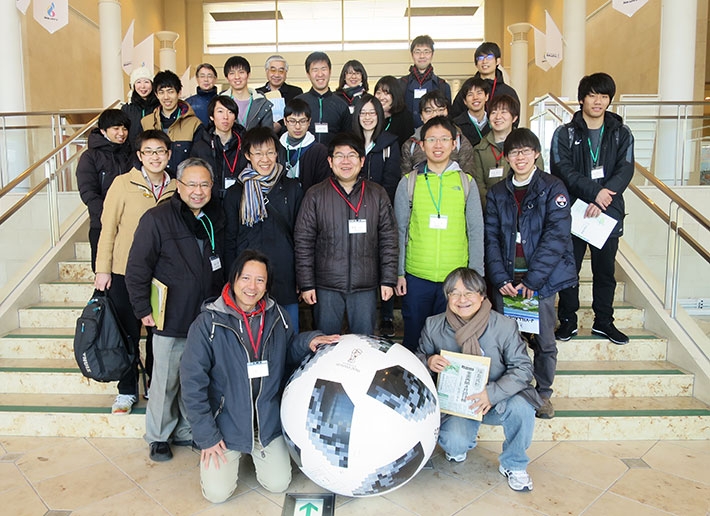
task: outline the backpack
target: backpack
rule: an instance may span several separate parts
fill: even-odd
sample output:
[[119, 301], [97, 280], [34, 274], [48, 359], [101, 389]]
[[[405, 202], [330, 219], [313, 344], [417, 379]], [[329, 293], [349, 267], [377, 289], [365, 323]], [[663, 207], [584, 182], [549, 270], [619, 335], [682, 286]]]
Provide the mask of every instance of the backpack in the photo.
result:
[[124, 330], [115, 314], [115, 310], [111, 301], [105, 293], [95, 289], [94, 294], [83, 310], [82, 314], [77, 320], [74, 341], [74, 352], [77, 363], [83, 375], [96, 381], [105, 382], [118, 381], [127, 373], [137, 360], [131, 340]]
[[[413, 204], [413, 196], [417, 177], [418, 173], [416, 169], [408, 174], [408, 181], [407, 188], [409, 203], [410, 211]], [[465, 200], [466, 198], [467, 200], [470, 189], [470, 182], [471, 178], [466, 173], [461, 170], [458, 170], [460, 177]]]

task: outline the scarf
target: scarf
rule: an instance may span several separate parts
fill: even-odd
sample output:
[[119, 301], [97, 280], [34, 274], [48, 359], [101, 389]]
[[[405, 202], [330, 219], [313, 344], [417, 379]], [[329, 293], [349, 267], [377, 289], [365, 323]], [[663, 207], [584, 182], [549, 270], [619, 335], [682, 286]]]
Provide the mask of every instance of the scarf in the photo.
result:
[[433, 66], [431, 65], [428, 66], [423, 73], [420, 73], [416, 66], [412, 65], [410, 68], [410, 72], [414, 77], [417, 81], [421, 87], [433, 74]]
[[251, 166], [247, 166], [239, 175], [239, 179], [244, 185], [242, 196], [240, 212], [242, 225], [251, 227], [255, 224], [264, 221], [268, 215], [265, 200], [265, 196], [278, 181], [281, 175], [283, 169], [282, 165], [277, 163], [272, 172], [267, 176], [263, 176], [254, 170]]
[[448, 306], [446, 310], [446, 320], [455, 332], [455, 339], [457, 343], [461, 348], [461, 353], [480, 356], [483, 354], [478, 339], [486, 330], [489, 321], [492, 305], [487, 298], [483, 300], [480, 308], [468, 322], [452, 312]]

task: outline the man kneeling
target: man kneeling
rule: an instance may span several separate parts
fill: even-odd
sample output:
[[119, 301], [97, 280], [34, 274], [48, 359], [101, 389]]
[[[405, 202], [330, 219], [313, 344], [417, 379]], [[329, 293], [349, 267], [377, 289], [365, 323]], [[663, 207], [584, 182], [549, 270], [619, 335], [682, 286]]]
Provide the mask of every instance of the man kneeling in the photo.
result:
[[[481, 413], [485, 424], [503, 426], [505, 439], [500, 457], [500, 473], [507, 477], [509, 486], [515, 491], [528, 491], [533, 489], [533, 483], [526, 470], [529, 460], [526, 451], [531, 443], [535, 421], [535, 409], [543, 403], [532, 385], [533, 368], [515, 321], [491, 310], [491, 303], [486, 297], [486, 285], [484, 279], [474, 270], [462, 267], [449, 273], [442, 286], [447, 300], [446, 312], [427, 318], [419, 343], [419, 354], [431, 371], [438, 374], [450, 364], [441, 354], [441, 350], [491, 357], [488, 384], [484, 390], [468, 397], [471, 401], [471, 409]], [[438, 441], [449, 461], [464, 462], [468, 451], [475, 448], [480, 421], [443, 414]]]

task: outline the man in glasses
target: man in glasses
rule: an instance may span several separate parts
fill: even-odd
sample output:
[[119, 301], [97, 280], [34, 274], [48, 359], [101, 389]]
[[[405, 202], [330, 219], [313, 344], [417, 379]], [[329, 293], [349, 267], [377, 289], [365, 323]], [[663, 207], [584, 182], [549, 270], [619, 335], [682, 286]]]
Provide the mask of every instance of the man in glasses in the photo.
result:
[[[150, 445], [150, 458], [154, 461], [166, 461], [172, 458], [170, 445], [189, 446], [192, 442], [191, 429], [185, 417], [184, 405], [180, 395], [179, 366], [189, 327], [197, 315], [204, 300], [219, 295], [225, 280], [223, 257], [223, 240], [224, 218], [220, 206], [211, 198], [213, 177], [210, 165], [200, 158], [189, 158], [180, 163], [177, 170], [177, 193], [167, 202], [147, 211], [140, 220], [130, 252], [126, 269], [126, 284], [135, 316], [141, 319], [144, 325], [154, 327], [153, 349], [154, 362], [149, 401], [146, 411], [146, 432], [144, 437]], [[154, 313], [151, 303], [151, 283], [155, 279], [167, 286], [163, 325], [157, 328], [158, 313]]]
[[264, 64], [267, 81], [265, 85], [256, 89], [257, 92], [263, 95], [273, 104], [272, 108], [274, 123], [274, 130], [279, 135], [283, 126], [283, 121], [285, 105], [291, 100], [304, 92], [301, 87], [285, 83], [289, 68], [288, 63], [282, 55], [270, 55]]
[[[496, 96], [505, 94], [513, 97], [516, 101], [520, 102], [516, 91], [510, 86], [504, 82], [503, 74], [500, 68], [501, 60], [501, 51], [499, 45], [493, 42], [484, 42], [474, 51], [474, 63], [478, 71], [474, 76], [485, 80], [489, 86], [488, 105]], [[452, 116], [456, 117], [468, 110], [465, 101], [465, 94], [462, 89], [457, 94], [452, 106]]]
[[392, 297], [397, 278], [397, 231], [392, 206], [384, 188], [378, 184], [359, 177], [366, 156], [361, 139], [352, 133], [340, 133], [333, 138], [328, 147], [328, 160], [334, 176], [310, 188], [304, 198], [298, 215], [294, 233], [297, 281], [304, 301], [314, 307], [315, 328], [329, 334], [339, 334], [347, 311], [349, 332], [370, 335], [375, 331], [377, 297], [387, 300]]
[[447, 301], [442, 288], [444, 280], [450, 271], [459, 267], [470, 267], [483, 276], [483, 221], [480, 199], [475, 182], [450, 158], [456, 146], [456, 127], [444, 116], [436, 116], [427, 121], [422, 128], [420, 144], [426, 156], [425, 160], [400, 180], [395, 196], [395, 212], [399, 234], [399, 253], [397, 295], [402, 296], [402, 314], [404, 321], [404, 334], [403, 345], [412, 351], [417, 349], [420, 335], [427, 317], [443, 312], [446, 308]]
[[193, 109], [196, 115], [201, 121], [204, 127], [207, 128], [210, 121], [207, 110], [209, 104], [213, 97], [217, 95], [217, 88], [216, 83], [218, 76], [215, 68], [209, 63], [203, 63], [197, 66], [196, 77], [198, 84], [195, 95], [190, 96], [185, 100]]
[[409, 74], [401, 78], [403, 88], [405, 92], [405, 101], [407, 108], [412, 115], [415, 128], [422, 126], [423, 122], [418, 111], [419, 101], [427, 92], [440, 89], [446, 98], [451, 102], [451, 90], [449, 84], [443, 79], [434, 74], [432, 63], [434, 51], [434, 42], [429, 35], [420, 35], [413, 39], [410, 47], [413, 63], [409, 70]]
[[308, 129], [312, 119], [310, 105], [299, 97], [288, 102], [284, 112], [284, 122], [287, 132], [281, 136], [280, 162], [284, 163], [287, 177], [298, 179], [300, 183], [304, 193], [312, 186], [330, 177], [331, 171], [328, 161], [328, 151], [326, 146], [315, 141], [315, 137]]

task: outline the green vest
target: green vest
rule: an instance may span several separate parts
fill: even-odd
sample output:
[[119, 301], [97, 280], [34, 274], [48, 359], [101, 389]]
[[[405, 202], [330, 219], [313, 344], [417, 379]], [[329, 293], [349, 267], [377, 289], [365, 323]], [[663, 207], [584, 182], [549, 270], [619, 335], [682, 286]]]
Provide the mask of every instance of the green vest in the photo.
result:
[[[405, 267], [406, 272], [420, 278], [435, 282], [443, 282], [449, 272], [456, 268], [468, 265], [468, 242], [465, 212], [466, 199], [458, 170], [447, 170], [440, 176], [428, 173], [428, 182], [424, 174], [418, 174], [412, 200], [412, 207], [408, 232]], [[430, 228], [430, 217], [437, 214], [436, 206], [439, 202], [440, 187], [442, 188], [441, 196], [440, 215], [448, 217], [446, 230]]]

